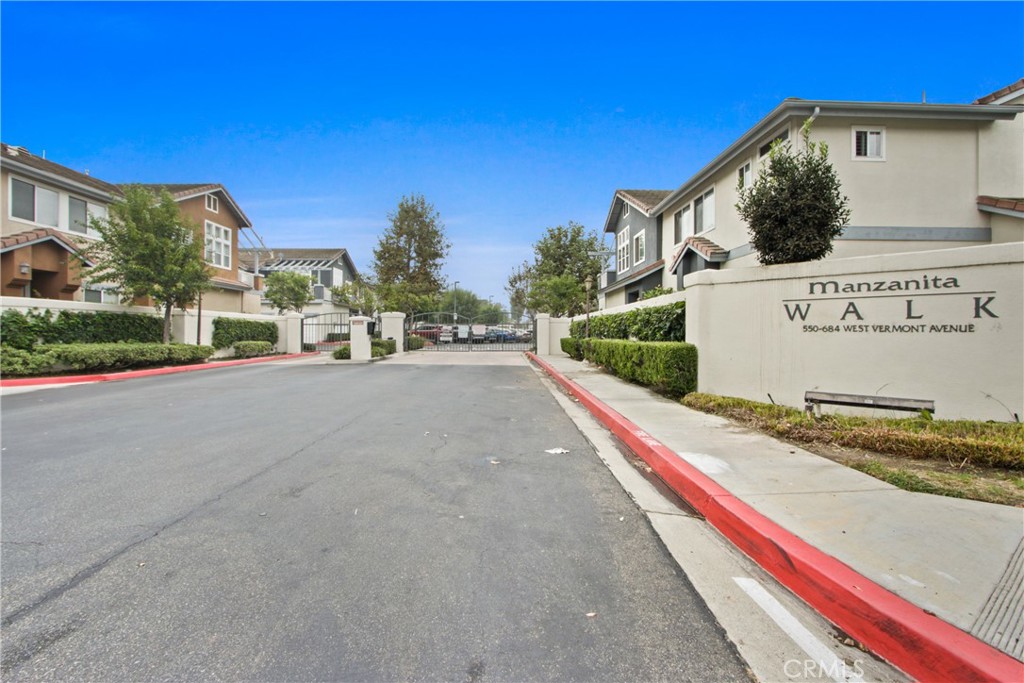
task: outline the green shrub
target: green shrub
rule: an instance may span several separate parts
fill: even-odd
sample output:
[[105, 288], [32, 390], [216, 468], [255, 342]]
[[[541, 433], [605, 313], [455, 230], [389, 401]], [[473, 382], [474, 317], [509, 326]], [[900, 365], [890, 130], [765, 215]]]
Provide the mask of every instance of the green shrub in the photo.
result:
[[[685, 342], [685, 301], [680, 301], [669, 305], [634, 309], [628, 312], [590, 316], [590, 338], [603, 339], [631, 339], [648, 342]], [[579, 320], [571, 323], [570, 331], [571, 337], [582, 338], [586, 335], [586, 321]]]
[[333, 359], [344, 360], [351, 360], [351, 347], [347, 345], [338, 348], [332, 353]]
[[586, 359], [605, 368], [623, 379], [650, 387], [656, 391], [672, 397], [679, 397], [696, 390], [697, 368], [697, 350], [695, 346], [681, 342], [636, 342], [617, 340], [588, 339], [582, 342], [583, 354]]
[[302, 352], [316, 352], [317, 348], [316, 344], [310, 343], [302, 343]]
[[329, 343], [333, 343], [350, 341], [350, 333], [343, 333], [331, 332], [333, 333], [328, 333], [324, 341]]
[[572, 337], [560, 338], [560, 344], [562, 351], [569, 355], [573, 359], [580, 361], [584, 359], [583, 352], [582, 340]]
[[393, 339], [371, 339], [371, 352], [373, 357], [379, 357], [372, 353], [374, 349], [379, 349], [384, 352], [379, 355], [390, 355], [397, 352], [397, 342]]
[[425, 347], [426, 341], [423, 337], [412, 335], [406, 337], [406, 350], [409, 351], [421, 350]]
[[384, 357], [388, 355], [386, 348], [381, 346], [371, 346], [371, 357], [374, 358]]
[[641, 300], [645, 300], [669, 294], [673, 292], [673, 288], [665, 288], [660, 285], [642, 293]]
[[228, 348], [240, 341], [265, 341], [275, 346], [278, 339], [278, 327], [276, 323], [267, 321], [259, 321], [231, 318], [215, 318], [213, 322], [214, 330], [212, 340], [214, 349]]
[[0, 349], [0, 376], [8, 377], [13, 376], [27, 376], [43, 374], [51, 371], [57, 360], [52, 353], [41, 353], [4, 345]]
[[169, 365], [193, 363], [205, 361], [214, 351], [213, 347], [179, 344], [144, 343], [125, 343], [121, 344], [74, 344], [40, 345], [36, 347], [35, 353], [52, 357], [53, 363], [42, 372], [86, 371], [90, 372], [127, 369], [159, 365]]
[[273, 353], [274, 349], [272, 344], [267, 341], [238, 341], [233, 346], [236, 358], [248, 358], [269, 355]]
[[163, 338], [163, 322], [161, 318], [150, 315], [125, 313], [60, 311], [55, 317], [51, 311], [31, 311], [26, 314], [13, 310], [6, 310], [0, 317], [0, 335], [5, 345], [28, 350], [39, 344], [110, 343], [126, 342], [149, 343], [160, 343]]

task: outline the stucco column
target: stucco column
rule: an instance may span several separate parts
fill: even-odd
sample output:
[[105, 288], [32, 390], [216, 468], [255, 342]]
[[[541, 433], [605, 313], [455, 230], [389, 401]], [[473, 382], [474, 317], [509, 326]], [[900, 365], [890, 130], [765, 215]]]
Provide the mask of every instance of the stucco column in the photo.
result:
[[569, 318], [551, 318], [549, 321], [549, 355], [554, 356], [568, 356], [561, 348], [561, 339], [570, 336], [570, 327], [572, 320]]
[[372, 318], [361, 316], [350, 317], [351, 359], [369, 361], [371, 358], [371, 349], [370, 338], [368, 330], [368, 323], [372, 321]]
[[538, 313], [536, 316], [536, 351], [538, 356], [546, 356], [550, 355], [550, 314], [544, 313]]
[[293, 354], [302, 352], [302, 323], [303, 317], [300, 313], [290, 312], [283, 316], [283, 325], [279, 325], [279, 331], [282, 326], [284, 335], [279, 334], [278, 348], [283, 349], [285, 353]]
[[396, 343], [396, 354], [403, 354], [405, 351], [405, 336], [404, 323], [406, 315], [400, 312], [386, 312], [380, 314], [382, 327], [382, 339], [394, 339]]

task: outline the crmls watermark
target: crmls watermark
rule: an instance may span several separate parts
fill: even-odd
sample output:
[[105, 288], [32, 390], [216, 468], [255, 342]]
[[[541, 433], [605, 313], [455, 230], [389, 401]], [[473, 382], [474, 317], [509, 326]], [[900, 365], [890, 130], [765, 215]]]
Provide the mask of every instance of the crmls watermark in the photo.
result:
[[865, 673], [861, 665], [861, 660], [855, 660], [851, 665], [837, 659], [827, 663], [821, 662], [811, 659], [804, 660], [790, 659], [784, 663], [784, 673], [790, 680], [797, 679], [846, 681], [851, 680], [862, 680]]

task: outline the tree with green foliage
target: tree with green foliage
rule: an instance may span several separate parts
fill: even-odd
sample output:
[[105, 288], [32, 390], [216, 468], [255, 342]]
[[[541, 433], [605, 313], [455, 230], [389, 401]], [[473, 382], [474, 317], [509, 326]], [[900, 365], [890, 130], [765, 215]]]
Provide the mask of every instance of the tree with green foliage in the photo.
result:
[[349, 307], [350, 311], [354, 312], [360, 315], [372, 315], [377, 309], [378, 303], [377, 296], [373, 288], [361, 277], [357, 277], [354, 281], [346, 283], [341, 286], [331, 287], [331, 292], [334, 303]]
[[602, 265], [602, 257], [589, 255], [603, 250], [597, 232], [588, 231], [580, 224], [570, 221], [567, 226], [558, 226], [547, 229], [543, 237], [534, 244], [535, 259], [533, 265], [525, 262], [510, 275], [506, 287], [514, 307], [521, 304], [528, 312], [544, 312], [562, 316], [574, 316], [584, 312], [587, 306], [586, 279], [590, 275], [593, 284], [590, 290], [590, 310], [596, 309], [598, 280]]
[[373, 270], [376, 284], [380, 286], [401, 286], [399, 294], [408, 304], [410, 296], [436, 296], [443, 287], [442, 268], [451, 246], [445, 235], [445, 229], [438, 212], [423, 196], [414, 194], [402, 198], [395, 212], [388, 215], [390, 225], [381, 236], [373, 253]]
[[266, 276], [265, 283], [265, 298], [276, 306], [280, 315], [289, 309], [301, 314], [304, 307], [313, 301], [312, 280], [309, 275], [297, 272], [287, 271], [273, 271]]
[[840, 235], [850, 216], [847, 197], [842, 194], [840, 183], [828, 158], [828, 148], [825, 142], [814, 143], [809, 140], [810, 120], [802, 128], [803, 149], [794, 153], [789, 142], [772, 144], [767, 167], [748, 188], [739, 187], [740, 198], [736, 208], [741, 218], [747, 222], [751, 232], [751, 244], [757, 252], [760, 263], [767, 265], [799, 262], [822, 259], [832, 251], [834, 239]]
[[123, 302], [128, 303], [138, 298], [149, 297], [164, 314], [163, 342], [169, 344], [172, 308], [184, 309], [195, 302], [203, 291], [211, 287], [211, 272], [204, 258], [204, 243], [197, 225], [181, 214], [177, 203], [165, 188], [156, 196], [145, 187], [133, 185], [124, 189], [124, 197], [110, 204], [107, 218], [91, 217], [90, 225], [103, 239], [85, 251], [85, 256], [98, 264], [87, 272], [87, 280], [93, 283], [114, 283], [119, 290]]
[[518, 322], [525, 316], [532, 318], [536, 312], [530, 309], [528, 299], [530, 286], [533, 276], [530, 264], [524, 261], [520, 266], [516, 267], [510, 275], [504, 288], [509, 297], [512, 320]]
[[378, 304], [380, 309], [385, 311], [404, 312], [409, 318], [418, 313], [436, 310], [437, 306], [437, 294], [422, 294], [418, 292], [416, 286], [404, 282], [391, 284], [376, 284], [375, 289]]

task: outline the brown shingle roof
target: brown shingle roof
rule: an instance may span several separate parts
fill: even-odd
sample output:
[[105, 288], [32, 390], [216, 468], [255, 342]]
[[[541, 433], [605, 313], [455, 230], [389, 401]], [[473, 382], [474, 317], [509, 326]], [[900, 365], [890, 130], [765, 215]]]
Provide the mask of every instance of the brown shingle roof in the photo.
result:
[[714, 262], [719, 262], [724, 261], [727, 257], [729, 252], [707, 238], [699, 236], [692, 236], [687, 238], [677, 250], [673, 256], [672, 264], [670, 272], [675, 273], [678, 268], [683, 256], [687, 250], [693, 251], [699, 255], [707, 261]]
[[36, 155], [23, 148], [0, 142], [0, 164], [9, 166], [17, 164], [45, 173], [60, 177], [111, 195], [119, 196], [121, 192], [117, 186], [71, 169]]
[[989, 104], [1019, 90], [1024, 90], [1024, 78], [1022, 78], [1017, 81], [988, 95], [979, 98], [972, 103], [981, 105], [985, 104]]
[[642, 209], [645, 213], [650, 214], [651, 210], [666, 197], [671, 194], [671, 190], [624, 190], [620, 189], [615, 193], [625, 199], [635, 206]]

